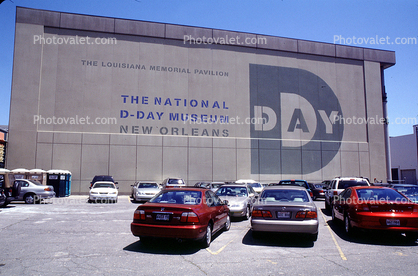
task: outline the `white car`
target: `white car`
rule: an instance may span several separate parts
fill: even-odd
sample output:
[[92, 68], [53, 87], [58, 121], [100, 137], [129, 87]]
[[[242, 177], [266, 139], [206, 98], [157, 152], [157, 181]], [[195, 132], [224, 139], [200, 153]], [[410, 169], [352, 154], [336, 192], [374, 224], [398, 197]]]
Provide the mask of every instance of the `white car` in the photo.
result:
[[131, 197], [132, 197], [134, 201], [148, 201], [158, 193], [162, 190], [161, 189], [159, 185], [155, 182], [138, 182], [133, 185], [132, 186], [131, 193]]
[[118, 198], [118, 189], [113, 182], [104, 181], [101, 181], [94, 183], [92, 187], [90, 188], [89, 197], [89, 202], [108, 202], [112, 201], [112, 202], [116, 203]]
[[240, 179], [236, 181], [235, 182], [235, 183], [240, 184], [247, 184], [251, 186], [254, 190], [256, 193], [260, 194], [262, 192], [263, 188], [263, 185], [262, 187], [261, 183], [254, 181], [256, 180], [248, 179]]

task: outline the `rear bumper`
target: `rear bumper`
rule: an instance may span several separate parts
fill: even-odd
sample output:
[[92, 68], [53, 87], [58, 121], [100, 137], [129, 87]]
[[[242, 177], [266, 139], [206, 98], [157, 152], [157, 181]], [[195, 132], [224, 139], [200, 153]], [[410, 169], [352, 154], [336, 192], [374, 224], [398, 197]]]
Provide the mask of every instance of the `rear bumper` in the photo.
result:
[[203, 238], [206, 232], [206, 226], [204, 225], [155, 225], [136, 223], [132, 222], [131, 225], [131, 231], [133, 235], [140, 237], [142, 236], [149, 237], [174, 238], [189, 239], [195, 240]]
[[[350, 217], [352, 226], [359, 228], [365, 229], [376, 230], [384, 230], [400, 232], [418, 232], [418, 218], [412, 218], [408, 216], [396, 216], [396, 217], [388, 215], [382, 215], [366, 213], [362, 214], [357, 213], [355, 216]], [[387, 225], [386, 220], [388, 219], [395, 219], [400, 221], [400, 226], [391, 226]]]
[[288, 220], [275, 220], [255, 219], [251, 219], [251, 228], [253, 231], [268, 232], [292, 233], [299, 233], [314, 234], [318, 233], [318, 220], [313, 219], [311, 220], [296, 221]]

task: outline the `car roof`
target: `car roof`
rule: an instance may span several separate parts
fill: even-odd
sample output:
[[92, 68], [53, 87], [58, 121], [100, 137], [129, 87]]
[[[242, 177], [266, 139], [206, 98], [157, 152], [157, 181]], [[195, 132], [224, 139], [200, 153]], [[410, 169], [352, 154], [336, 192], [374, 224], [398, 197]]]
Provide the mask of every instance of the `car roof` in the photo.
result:
[[347, 189], [349, 188], [357, 190], [360, 189], [388, 189], [393, 190], [393, 189], [388, 187], [382, 186], [351, 186], [353, 187], [348, 187]]
[[268, 186], [264, 188], [264, 191], [271, 190], [301, 190], [306, 191], [305, 187], [300, 186], [284, 185], [278, 185], [274, 186]]
[[193, 187], [184, 187], [182, 188], [171, 188], [162, 190], [163, 192], [166, 191], [200, 191], [202, 192], [209, 191], [209, 190], [205, 188]]

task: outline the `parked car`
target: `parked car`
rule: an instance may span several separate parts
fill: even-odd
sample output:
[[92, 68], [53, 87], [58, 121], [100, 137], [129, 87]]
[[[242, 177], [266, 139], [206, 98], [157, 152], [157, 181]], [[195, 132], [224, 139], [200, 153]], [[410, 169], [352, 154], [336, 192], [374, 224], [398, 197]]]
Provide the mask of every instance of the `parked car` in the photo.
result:
[[98, 182], [99, 181], [111, 182], [115, 184], [118, 184], [118, 182], [115, 182], [112, 176], [106, 175], [95, 175], [93, 179], [90, 184], [91, 184], [90, 187], [92, 187], [94, 183]]
[[171, 188], [175, 188], [186, 187], [186, 185], [183, 179], [179, 178], [176, 178], [172, 177], [170, 178], [166, 178], [162, 183], [163, 190], [164, 189]]
[[224, 182], [199, 182], [194, 185], [194, 187], [196, 187], [203, 188], [212, 190], [214, 192], [223, 185], [226, 183]]
[[292, 179], [290, 180], [282, 180], [277, 183], [270, 183], [269, 186], [285, 185], [296, 186], [300, 186], [305, 188], [308, 192], [311, 197], [313, 197], [313, 194], [309, 186], [307, 181], [303, 180]]
[[318, 198], [325, 198], [324, 184], [318, 184], [308, 183], [309, 186], [312, 193], [313, 194], [312, 199], [315, 200]]
[[250, 179], [240, 179], [234, 182], [237, 184], [247, 184], [251, 186], [254, 190], [255, 192], [259, 194], [262, 191], [263, 187], [260, 183], [254, 180]]
[[0, 188], [0, 207], [6, 207], [8, 203], [7, 201], [7, 197], [5, 191], [6, 190], [1, 187]]
[[131, 185], [131, 197], [132, 197], [134, 201], [148, 201], [158, 193], [159, 193], [161, 189], [157, 182], [147, 182], [139, 181], [141, 182], [137, 182], [133, 185]]
[[165, 238], [186, 239], [197, 240], [201, 241], [204, 247], [208, 247], [211, 242], [213, 234], [221, 230], [229, 231], [231, 225], [230, 221], [229, 210], [227, 203], [223, 201], [210, 190], [199, 188], [173, 188], [163, 190], [155, 197], [148, 202], [138, 207], [134, 213], [133, 221], [131, 224], [131, 230], [134, 236], [140, 237], [141, 242], [150, 241], [149, 237]]
[[327, 190], [325, 192], [325, 208], [330, 211], [332, 210], [333, 199], [337, 196], [345, 189], [349, 187], [360, 186], [371, 186], [371, 185], [367, 179], [362, 177], [338, 177], [333, 179], [329, 185]]
[[251, 215], [253, 204], [256, 200], [256, 193], [250, 185], [246, 184], [227, 184], [222, 186], [217, 190], [216, 195], [219, 196], [222, 200], [226, 200], [229, 202], [228, 206], [230, 210], [231, 217], [244, 217], [245, 219], [249, 219]]
[[300, 186], [282, 185], [266, 187], [261, 194], [258, 201], [253, 208], [251, 220], [251, 226], [252, 232], [255, 237], [261, 232], [297, 233], [309, 235], [312, 240], [316, 242], [318, 235], [318, 210], [312, 199], [305, 188]]
[[418, 203], [418, 185], [412, 184], [392, 184], [388, 186], [394, 189], [403, 194], [415, 203]]
[[194, 187], [199, 188], [208, 188], [208, 184], [209, 186], [210, 182], [197, 182], [194, 186]]
[[375, 230], [383, 230], [404, 233], [414, 239], [418, 239], [418, 204], [414, 203], [397, 191], [391, 188], [372, 186], [358, 186], [356, 187], [350, 187], [344, 190], [334, 201], [332, 211], [332, 217], [333, 221], [340, 220], [344, 222], [344, 229], [347, 234], [351, 234], [355, 228]]
[[31, 204], [38, 203], [42, 200], [51, 198], [55, 196], [54, 188], [51, 186], [47, 186], [35, 181], [26, 179], [19, 179], [14, 181], [12, 189], [12, 193], [11, 197], [7, 198], [7, 202], [18, 201], [23, 201], [27, 204]]
[[95, 183], [94, 183], [92, 187], [90, 188], [89, 197], [89, 202], [112, 202], [116, 203], [118, 199], [118, 187], [113, 182], [107, 181], [99, 181]]

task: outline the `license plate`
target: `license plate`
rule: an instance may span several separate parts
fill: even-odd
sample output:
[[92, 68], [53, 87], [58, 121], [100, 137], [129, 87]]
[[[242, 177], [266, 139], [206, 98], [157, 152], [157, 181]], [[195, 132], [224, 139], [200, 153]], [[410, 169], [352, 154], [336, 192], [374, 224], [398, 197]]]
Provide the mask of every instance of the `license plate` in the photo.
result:
[[291, 213], [289, 212], [277, 212], [277, 218], [280, 219], [287, 219], [291, 217]]
[[168, 214], [156, 214], [156, 218], [154, 219], [161, 221], [169, 221], [169, 219], [170, 215]]
[[386, 224], [389, 226], [400, 226], [400, 220], [396, 219], [386, 219]]

